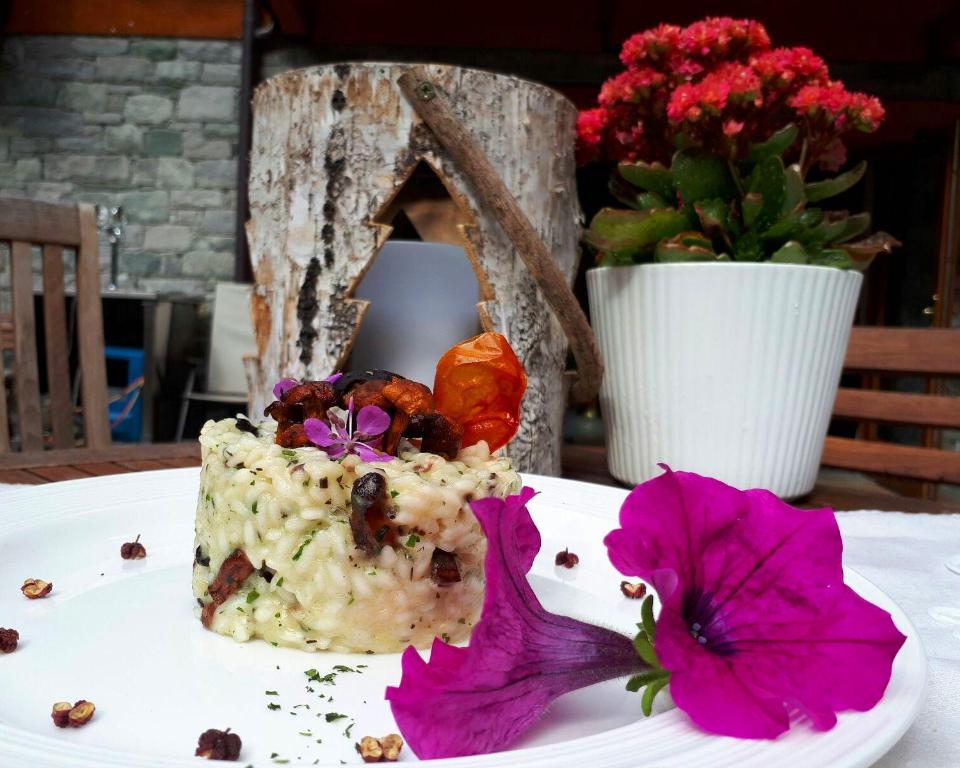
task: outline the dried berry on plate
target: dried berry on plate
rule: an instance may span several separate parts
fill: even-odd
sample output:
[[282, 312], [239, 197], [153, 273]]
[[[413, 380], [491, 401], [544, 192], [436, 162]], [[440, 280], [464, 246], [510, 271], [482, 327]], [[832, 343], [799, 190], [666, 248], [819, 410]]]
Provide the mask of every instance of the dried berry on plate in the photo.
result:
[[81, 700], [74, 704], [73, 708], [69, 712], [67, 718], [70, 727], [81, 727], [91, 720], [95, 711], [95, 706], [91, 701]]
[[237, 760], [242, 746], [241, 738], [228, 728], [224, 731], [216, 729], [207, 729], [199, 738], [195, 755], [207, 759], [233, 761]]
[[51, 716], [55, 725], [60, 728], [72, 727], [77, 728], [83, 726], [91, 720], [95, 711], [95, 706], [92, 701], [80, 700], [72, 704], [68, 702], [56, 702], [52, 708]]
[[140, 542], [140, 536], [139, 533], [134, 541], [125, 543], [121, 547], [120, 553], [123, 559], [128, 560], [141, 559], [146, 557], [146, 552], [145, 548]]
[[571, 569], [579, 563], [579, 557], [574, 553], [570, 552], [568, 548], [555, 555], [555, 565]]
[[644, 597], [646, 593], [646, 584], [642, 583], [643, 582], [633, 583], [625, 580], [620, 583], [620, 589], [624, 596], [631, 599], [640, 599]]
[[488, 332], [454, 346], [443, 355], [437, 365], [434, 389], [434, 401], [436, 409], [449, 419], [463, 428], [462, 446], [470, 446], [482, 440], [486, 441], [490, 450], [494, 451], [507, 444], [519, 428], [521, 403], [527, 382], [523, 367], [505, 338], [499, 334]]
[[51, 716], [55, 725], [60, 728], [65, 728], [69, 726], [68, 716], [73, 707], [73, 704], [69, 702], [56, 702], [53, 706]]
[[397, 734], [390, 734], [379, 739], [369, 736], [365, 736], [354, 746], [365, 763], [390, 762], [396, 762], [404, 743], [402, 738]]
[[19, 639], [19, 634], [16, 629], [0, 628], [0, 653], [11, 653], [16, 650]]
[[37, 599], [44, 598], [52, 592], [53, 582], [48, 582], [38, 579], [31, 578], [24, 581], [20, 591], [29, 599]]

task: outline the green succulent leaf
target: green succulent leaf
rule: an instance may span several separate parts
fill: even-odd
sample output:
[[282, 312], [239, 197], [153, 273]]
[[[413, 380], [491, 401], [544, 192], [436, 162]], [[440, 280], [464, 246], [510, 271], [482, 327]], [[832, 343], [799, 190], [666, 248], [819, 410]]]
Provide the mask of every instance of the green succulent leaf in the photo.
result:
[[647, 685], [644, 691], [641, 701], [641, 708], [644, 715], [650, 717], [654, 701], [657, 695], [669, 682], [669, 678], [663, 678], [654, 681]]
[[809, 256], [801, 244], [795, 240], [791, 240], [786, 243], [771, 255], [770, 261], [775, 263], [796, 264], [807, 264], [809, 260]]
[[760, 231], [766, 230], [778, 220], [786, 197], [786, 173], [781, 159], [777, 156], [772, 156], [763, 160], [755, 167], [750, 176], [748, 190], [742, 202], [744, 222], [748, 228]]
[[757, 234], [752, 232], [748, 232], [739, 238], [734, 245], [734, 251], [733, 255], [735, 260], [740, 261], [757, 262], [763, 260], [765, 253], [764, 249]]
[[605, 254], [610, 253], [624, 257], [636, 255], [646, 250], [652, 250], [653, 246], [662, 239], [671, 237], [684, 229], [687, 225], [687, 217], [675, 209], [669, 208], [638, 210], [622, 210], [606, 208], [597, 213], [584, 237], [588, 244]]
[[810, 258], [809, 263], [816, 266], [834, 267], [840, 269], [850, 269], [855, 267], [856, 263], [852, 257], [847, 252], [842, 249], [831, 249], [827, 248], [813, 253]]
[[805, 245], [815, 249], [821, 248], [841, 237], [847, 228], [849, 218], [846, 212], [827, 212], [816, 226], [807, 229], [797, 238]]
[[749, 150], [748, 161], [752, 163], [758, 163], [772, 156], [780, 156], [794, 143], [799, 133], [798, 127], [794, 124], [789, 124], [776, 132], [766, 141], [752, 145]]
[[805, 184], [805, 195], [808, 202], [817, 202], [839, 194], [854, 186], [864, 175], [867, 165], [863, 160], [855, 167], [831, 179], [809, 183]]
[[782, 215], [787, 215], [801, 212], [806, 202], [803, 178], [798, 164], [792, 164], [785, 168], [785, 196], [781, 211]]
[[694, 209], [699, 221], [700, 226], [705, 234], [715, 243], [721, 243], [728, 248], [732, 245], [732, 236], [739, 233], [739, 222], [736, 220], [732, 204], [719, 199], [700, 201], [694, 204]]
[[736, 185], [726, 162], [720, 157], [693, 150], [679, 150], [673, 157], [672, 170], [675, 189], [684, 206], [691, 205], [702, 200], [720, 199], [726, 201], [733, 200], [737, 195]]
[[674, 262], [716, 261], [718, 257], [713, 249], [711, 240], [699, 232], [685, 231], [673, 237], [662, 240], [657, 244], [654, 255], [654, 261], [667, 263]]
[[854, 261], [853, 268], [861, 271], [865, 269], [880, 252], [890, 253], [894, 247], [898, 247], [902, 245], [897, 239], [885, 232], [880, 231], [858, 241], [844, 244], [841, 249]]
[[871, 217], [869, 213], [862, 213], [849, 216], [845, 219], [845, 228], [840, 234], [829, 241], [829, 243], [834, 245], [846, 242], [860, 235], [870, 227]]
[[640, 189], [655, 193], [666, 200], [672, 200], [674, 196], [674, 181], [672, 171], [664, 167], [661, 163], [657, 162], [650, 164], [642, 162], [635, 163], [622, 163], [618, 165], [618, 172], [624, 179]]
[[662, 669], [650, 669], [633, 676], [628, 681], [626, 685], [626, 690], [635, 693], [645, 686], [658, 680], [664, 679], [668, 678], [670, 673], [666, 670]]

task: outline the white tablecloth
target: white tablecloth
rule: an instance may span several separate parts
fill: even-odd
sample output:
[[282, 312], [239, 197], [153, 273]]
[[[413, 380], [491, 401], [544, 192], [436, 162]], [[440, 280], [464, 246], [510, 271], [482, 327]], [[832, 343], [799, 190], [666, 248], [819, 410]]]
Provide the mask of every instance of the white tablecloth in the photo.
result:
[[[960, 576], [946, 568], [946, 561], [960, 557], [960, 515], [929, 515], [868, 511], [837, 513], [845, 544], [844, 561], [882, 589], [903, 609], [918, 630], [928, 658], [928, 681], [927, 700], [916, 722], [899, 743], [873, 768], [957, 768], [960, 764]], [[6, 490], [17, 487], [0, 485], [0, 504]]]
[[901, 607], [917, 628], [928, 659], [928, 685], [926, 702], [916, 722], [895, 747], [874, 768], [957, 768], [960, 764], [960, 576], [946, 568], [946, 561], [960, 557], [960, 515], [928, 515], [867, 511], [837, 513], [844, 540], [844, 561], [879, 587]]

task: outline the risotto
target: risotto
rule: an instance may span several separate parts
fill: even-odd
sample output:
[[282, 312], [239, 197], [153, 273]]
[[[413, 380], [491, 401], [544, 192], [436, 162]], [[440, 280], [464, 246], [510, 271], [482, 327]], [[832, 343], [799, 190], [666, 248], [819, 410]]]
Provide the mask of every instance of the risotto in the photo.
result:
[[276, 424], [253, 426], [243, 418], [207, 422], [200, 435], [203, 462], [196, 520], [196, 553], [192, 586], [205, 626], [240, 642], [259, 637], [273, 644], [309, 650], [326, 649], [343, 652], [395, 652], [409, 645], [426, 646], [437, 636], [453, 642], [467, 638], [483, 602], [485, 538], [468, 504], [472, 499], [516, 493], [521, 483], [508, 458], [492, 456], [484, 441], [462, 449], [452, 460], [419, 451], [408, 441], [401, 442], [395, 458], [366, 463], [356, 454], [335, 460], [315, 446], [288, 448], [276, 443]]

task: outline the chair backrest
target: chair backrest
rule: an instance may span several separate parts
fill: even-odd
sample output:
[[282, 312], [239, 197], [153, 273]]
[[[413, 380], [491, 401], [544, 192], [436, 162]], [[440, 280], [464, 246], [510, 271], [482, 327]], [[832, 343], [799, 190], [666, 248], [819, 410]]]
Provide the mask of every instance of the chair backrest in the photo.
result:
[[[16, 395], [18, 432], [22, 451], [44, 448], [43, 424], [39, 383], [31, 250], [34, 245], [42, 246], [43, 312], [52, 445], [58, 449], [75, 445], [71, 392], [68, 335], [66, 315], [63, 250], [65, 246], [76, 250], [76, 333], [82, 384], [85, 443], [88, 448], [102, 448], [110, 445], [99, 267], [99, 251], [95, 208], [89, 205], [63, 205], [0, 197], [0, 240], [10, 244], [12, 314], [0, 317], [0, 348], [5, 343], [13, 352], [13, 388]], [[5, 387], [0, 386], [0, 453], [11, 449]]]
[[[960, 329], [933, 329], [856, 327], [852, 332], [844, 366], [847, 372], [932, 378], [960, 378]], [[960, 483], [960, 452], [867, 440], [829, 437], [826, 442], [822, 463], [829, 466], [904, 477], [933, 482]], [[864, 389], [840, 388], [834, 406], [834, 417], [867, 422], [910, 425], [931, 428], [960, 428], [960, 398], [934, 394], [920, 394]]]
[[243, 357], [256, 352], [250, 309], [251, 284], [221, 282], [216, 285], [214, 300], [206, 385], [207, 392], [246, 396], [247, 387]]

